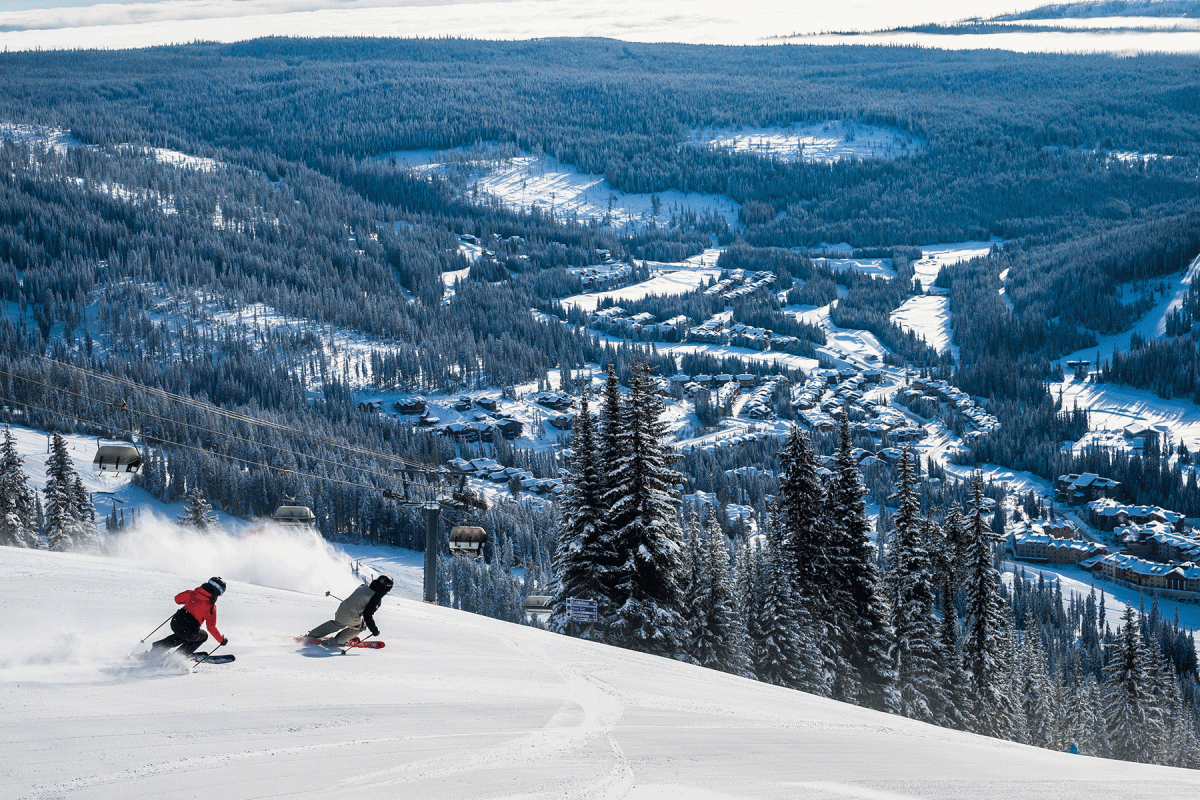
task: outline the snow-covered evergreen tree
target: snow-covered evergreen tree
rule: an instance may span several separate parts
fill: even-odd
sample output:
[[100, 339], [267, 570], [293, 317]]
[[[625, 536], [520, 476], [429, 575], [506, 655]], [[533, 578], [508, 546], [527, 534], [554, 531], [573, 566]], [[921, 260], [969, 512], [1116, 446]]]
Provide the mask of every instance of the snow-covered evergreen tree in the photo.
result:
[[45, 499], [46, 536], [50, 549], [58, 551], [93, 548], [98, 543], [95, 525], [90, 519], [90, 501], [72, 464], [65, 440], [56, 432], [52, 440], [51, 451], [46, 470], [48, 480], [44, 492]]
[[912, 457], [906, 448], [898, 465], [896, 498], [899, 506], [893, 521], [890, 580], [893, 604], [894, 654], [899, 694], [899, 713], [921, 721], [934, 722], [941, 717], [944, 703], [942, 678], [939, 668], [938, 641], [934, 611], [935, 601], [931, 560], [925, 541], [930, 535], [926, 530], [931, 523], [921, 517]]
[[824, 591], [828, 578], [829, 527], [823, 524], [824, 490], [817, 468], [818, 463], [808, 435], [793, 425], [783, 450], [779, 456], [782, 473], [779, 486], [776, 515], [781, 537], [780, 547], [793, 554], [795, 562], [794, 576], [795, 590], [802, 601], [817, 607], [825, 605]]
[[762, 596], [755, 627], [759, 639], [755, 643], [755, 669], [759, 680], [828, 696], [830, 679], [812, 636], [812, 624], [806, 606], [796, 601], [793, 576], [795, 565], [793, 553], [783, 545], [783, 535], [774, 516], [767, 525], [767, 546], [763, 555], [764, 562]]
[[1034, 627], [1027, 627], [1021, 648], [1019, 692], [1016, 696], [1019, 714], [1023, 714], [1027, 743], [1039, 747], [1058, 749], [1058, 708], [1054, 701], [1054, 692], [1048, 670], [1048, 663], [1041, 633]]
[[193, 487], [186, 495], [187, 504], [182, 514], [177, 515], [177, 523], [182, 526], [194, 528], [201, 532], [208, 532], [218, 529], [218, 517], [212, 513], [212, 506], [198, 487]]
[[982, 476], [976, 472], [972, 478], [970, 493], [970, 514], [966, 528], [967, 546], [967, 577], [966, 634], [963, 644], [964, 663], [970, 678], [974, 706], [972, 712], [979, 733], [1002, 737], [1006, 728], [1003, 718], [1007, 706], [1004, 619], [999, 592], [999, 576], [993, 561], [993, 544], [990, 529], [983, 518], [984, 512]]
[[700, 568], [693, 571], [695, 585], [693, 592], [694, 599], [690, 612], [693, 633], [691, 651], [694, 658], [703, 666], [751, 678], [753, 672], [747, 651], [745, 624], [739, 608], [731, 570], [727, 540], [716, 519], [715, 513], [710, 513], [703, 534], [698, 524], [694, 530], [698, 545], [694, 551], [700, 560]]
[[752, 677], [763, 680], [762, 675], [758, 671], [758, 665], [764, 661], [760, 645], [764, 637], [759, 625], [763, 615], [763, 588], [765, 584], [764, 578], [766, 570], [763, 549], [743, 540], [739, 544], [737, 548], [735, 568], [735, 586], [741, 614], [740, 618], [745, 630], [746, 653], [753, 673]]
[[[606, 532], [605, 477], [594, 420], [589, 409], [589, 399], [586, 391], [581, 400], [581, 408], [572, 432], [570, 473], [566, 480], [553, 567], [556, 578], [549, 624], [549, 629], [565, 633], [571, 629], [567, 611], [567, 599], [595, 599], [600, 620], [610, 620], [614, 612], [609, 593], [612, 572], [618, 565], [611, 541]], [[581, 637], [601, 639], [604, 634], [604, 624], [578, 626]], [[604, 428], [619, 429], [619, 417], [615, 422], [607, 417]]]
[[37, 531], [37, 516], [36, 493], [28, 484], [23, 462], [17, 451], [15, 439], [10, 429], [6, 424], [3, 444], [0, 448], [0, 544], [19, 547], [36, 548], [42, 546]]
[[614, 570], [612, 583], [614, 618], [609, 628], [609, 641], [632, 649], [672, 657], [682, 650], [686, 635], [680, 588], [682, 562], [681, 535], [677, 521], [679, 473], [670, 468], [671, 457], [666, 448], [666, 430], [662, 417], [664, 409], [661, 391], [646, 362], [634, 363], [628, 402], [622, 406], [626, 449], [611, 462], [605, 499], [609, 510], [608, 524], [619, 566]]
[[897, 706], [896, 677], [890, 650], [892, 632], [888, 624], [889, 609], [881, 589], [876, 562], [875, 548], [870, 539], [870, 523], [866, 513], [865, 492], [858, 464], [854, 457], [848, 420], [843, 415], [839, 428], [839, 449], [837, 455], [837, 471], [829, 486], [833, 532], [838, 558], [831, 563], [832, 584], [845, 594], [839, 594], [837, 631], [839, 635], [844, 659], [853, 672], [858, 688], [858, 695], [843, 698], [877, 710], [894, 711]]
[[83, 486], [81, 477], [76, 472], [72, 482], [72, 498], [76, 520], [74, 538], [76, 550], [93, 551], [98, 549], [100, 542], [98, 529], [95, 523], [94, 507], [90, 495]]
[[1108, 737], [1108, 756], [1126, 761], [1149, 762], [1155, 749], [1155, 745], [1162, 732], [1158, 727], [1146, 667], [1147, 655], [1136, 610], [1129, 605], [1123, 614], [1122, 623], [1109, 663], [1105, 666], [1105, 720]]

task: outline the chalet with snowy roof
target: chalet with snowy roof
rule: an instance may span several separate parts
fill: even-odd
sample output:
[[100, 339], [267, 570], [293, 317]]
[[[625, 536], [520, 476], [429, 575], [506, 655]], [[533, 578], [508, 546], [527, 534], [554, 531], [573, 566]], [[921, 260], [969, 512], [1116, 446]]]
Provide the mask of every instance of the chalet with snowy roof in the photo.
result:
[[560, 430], [570, 430], [574, 424], [575, 414], [561, 414], [552, 416], [546, 418], [546, 422], [553, 427]]
[[1035, 562], [1059, 564], [1078, 564], [1086, 560], [1109, 553], [1107, 546], [1097, 543], [1048, 535], [1039, 525], [1022, 524], [1012, 528], [1007, 537], [1008, 545], [1017, 559]]
[[402, 415], [422, 414], [426, 409], [427, 404], [425, 398], [420, 396], [414, 397], [402, 397], [396, 400], [393, 404], [395, 411]]
[[1123, 504], [1109, 498], [1104, 498], [1087, 503], [1088, 521], [1092, 526], [1105, 531], [1112, 531], [1118, 528], [1133, 525], [1143, 525], [1154, 522], [1163, 523], [1176, 532], [1183, 532], [1185, 525], [1185, 518], [1181, 513], [1154, 506]]
[[1123, 428], [1122, 433], [1123, 437], [1128, 440], [1140, 440], [1143, 447], [1152, 443], [1156, 445], [1160, 443], [1162, 432], [1157, 426], [1130, 425]]
[[1100, 498], [1111, 497], [1119, 490], [1121, 484], [1109, 478], [1102, 477], [1095, 473], [1062, 475], [1058, 477], [1055, 484], [1056, 497], [1073, 505], [1081, 505]]
[[457, 457], [446, 462], [446, 467], [451, 474], [463, 475], [472, 474], [475, 470], [471, 463], [464, 459]]
[[1108, 555], [1100, 559], [1095, 566], [1109, 579], [1137, 587], [1149, 589], [1155, 594], [1193, 600], [1200, 599], [1200, 568], [1193, 563], [1160, 563], [1150, 562], [1128, 554], [1117, 553]]

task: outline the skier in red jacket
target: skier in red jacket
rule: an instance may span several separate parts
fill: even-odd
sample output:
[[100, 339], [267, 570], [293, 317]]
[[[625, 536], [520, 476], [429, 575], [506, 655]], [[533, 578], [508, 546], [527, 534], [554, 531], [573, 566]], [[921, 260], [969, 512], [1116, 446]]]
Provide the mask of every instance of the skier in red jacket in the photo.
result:
[[214, 577], [198, 588], [182, 592], [175, 596], [174, 601], [182, 606], [171, 619], [172, 635], [153, 643], [151, 652], [158, 651], [164, 653], [168, 650], [178, 647], [177, 652], [189, 656], [208, 639], [208, 634], [201, 630], [202, 622], [214, 636], [224, 646], [229, 640], [223, 636], [216, 627], [215, 603], [217, 598], [224, 593], [227, 584], [219, 577]]

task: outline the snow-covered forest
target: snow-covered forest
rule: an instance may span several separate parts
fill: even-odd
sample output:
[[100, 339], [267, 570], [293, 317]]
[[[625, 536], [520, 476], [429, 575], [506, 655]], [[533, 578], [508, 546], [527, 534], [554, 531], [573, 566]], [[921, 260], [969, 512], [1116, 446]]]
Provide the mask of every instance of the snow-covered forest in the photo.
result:
[[[1063, 384], [1125, 386], [1195, 400], [1199, 301], [1189, 286], [1200, 254], [1200, 139], [1193, 59], [1158, 55], [1127, 58], [855, 48], [703, 48], [611, 42], [313, 41], [273, 40], [122, 51], [0, 53], [0, 421], [51, 434], [44, 486], [31, 490], [10, 437], [0, 453], [0, 538], [13, 547], [96, 553], [135, 523], [87, 492], [62, 448], [65, 434], [132, 443], [143, 461], [134, 483], [160, 504], [186, 502], [179, 523], [203, 531], [218, 513], [249, 521], [284, 505], [308, 507], [328, 541], [424, 549], [423, 501], [447, 506], [438, 536], [459, 521], [488, 529], [482, 559], [453, 558], [437, 578], [438, 603], [948, 727], [1054, 750], [1196, 768], [1197, 666], [1192, 634], [1152, 604], [1111, 625], [1100, 598], [1063, 595], [1058, 583], [1001, 577], [1006, 514], [1054, 515], [1051, 482], [1061, 474], [1099, 472], [1120, 483], [1123, 500], [1200, 515], [1200, 489], [1182, 433], [1119, 447], [1075, 447], [1091, 433], [1089, 411], [1063, 403]], [[567, 600], [595, 599], [598, 623], [571, 621]], [[548, 620], [525, 614], [527, 595], [552, 597]], [[1125, 334], [1129, 349], [1100, 358], [1100, 344]], [[1020, 470], [1020, 489], [990, 478]]]

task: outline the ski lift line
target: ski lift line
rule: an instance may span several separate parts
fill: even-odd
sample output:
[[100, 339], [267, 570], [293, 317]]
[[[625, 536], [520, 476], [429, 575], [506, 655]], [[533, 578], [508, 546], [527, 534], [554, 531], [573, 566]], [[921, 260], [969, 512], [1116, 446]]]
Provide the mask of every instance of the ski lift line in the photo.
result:
[[[138, 410], [127, 406], [121, 409], [127, 412], [222, 437], [291, 455], [301, 460], [306, 459], [332, 465], [339, 468], [350, 469], [391, 481], [395, 476], [378, 472], [364, 467], [354, 466], [308, 454], [302, 454], [289, 449], [244, 438], [231, 433], [219, 431], [157, 415], [152, 412]], [[87, 401], [112, 405], [83, 394], [66, 389], [56, 387], [37, 380], [0, 369], [0, 374], [46, 388], [61, 394], [72, 396]]]
[[[282, 473], [303, 474], [306, 478], [378, 492], [382, 491], [379, 487], [331, 477], [308, 473], [241, 458], [236, 456], [212, 452], [203, 448], [176, 442], [166, 439], [160, 440], [173, 446], [196, 451], [252, 466], [256, 466]], [[74, 414], [50, 409], [27, 402], [0, 396], [0, 401], [16, 404], [54, 416], [69, 418], [92, 425], [100, 426], [104, 424]]]
[[[300, 436], [338, 448], [399, 463], [416, 470], [426, 471], [437, 470], [437, 466], [425, 464], [407, 459], [401, 456], [381, 453], [278, 423], [257, 419], [248, 415], [220, 408], [212, 404], [175, 394], [159, 388], [142, 385], [130, 380], [100, 373], [66, 362], [56, 360], [40, 354], [30, 354], [34, 357], [53, 364], [80, 372], [96, 379], [110, 382], [131, 389], [147, 392], [164, 399], [180, 403], [199, 410], [244, 422], [248, 424], [270, 428]], [[63, 391], [54, 386], [56, 391]]]
[[165, 390], [140, 384], [130, 380], [95, 372], [86, 368], [33, 353], [36, 358], [77, 371], [94, 378], [111, 382], [124, 387], [151, 393], [161, 398], [177, 402], [199, 410], [237, 420], [253, 425], [257, 425], [295, 434], [336, 447], [401, 463], [416, 470], [436, 470], [438, 467], [409, 460], [401, 456], [380, 453], [281, 424], [258, 419], [245, 414], [220, 408], [208, 403], [172, 393]]

